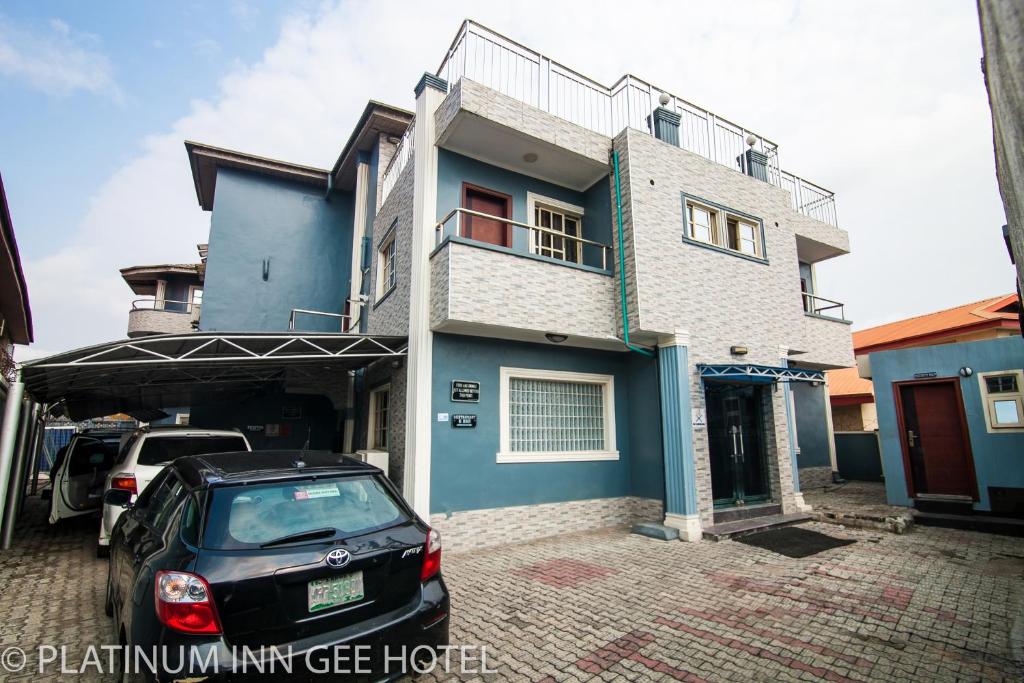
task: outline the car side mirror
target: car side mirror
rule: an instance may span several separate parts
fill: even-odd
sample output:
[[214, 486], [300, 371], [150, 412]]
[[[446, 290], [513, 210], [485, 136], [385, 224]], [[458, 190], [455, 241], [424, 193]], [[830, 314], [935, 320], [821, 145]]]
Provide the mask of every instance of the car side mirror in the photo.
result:
[[103, 496], [103, 503], [109, 506], [126, 508], [130, 507], [131, 495], [130, 491], [123, 489], [110, 489], [105, 492]]

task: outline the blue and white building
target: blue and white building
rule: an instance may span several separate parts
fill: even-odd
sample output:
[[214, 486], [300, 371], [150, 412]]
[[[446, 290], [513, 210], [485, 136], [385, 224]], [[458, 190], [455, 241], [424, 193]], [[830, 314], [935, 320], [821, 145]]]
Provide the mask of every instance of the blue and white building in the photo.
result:
[[303, 420], [288, 433], [267, 434], [265, 446], [310, 441], [313, 446], [387, 452], [390, 475], [419, 512], [447, 535], [450, 547], [467, 547], [641, 520], [664, 522], [690, 541], [724, 520], [801, 511], [801, 487], [829, 481], [834, 459], [823, 370], [853, 365], [849, 323], [815, 277], [815, 263], [849, 253], [848, 234], [837, 225], [833, 193], [780, 168], [778, 146], [769, 139], [631, 75], [608, 87], [469, 20], [461, 26], [439, 69], [418, 81], [412, 111], [370, 101], [332, 169], [317, 169], [195, 143], [186, 143], [200, 206], [212, 214], [198, 331], [312, 331], [405, 337], [408, 351], [343, 376], [315, 396], [291, 386], [243, 401], [191, 407], [192, 425], [240, 426], [286, 412]]

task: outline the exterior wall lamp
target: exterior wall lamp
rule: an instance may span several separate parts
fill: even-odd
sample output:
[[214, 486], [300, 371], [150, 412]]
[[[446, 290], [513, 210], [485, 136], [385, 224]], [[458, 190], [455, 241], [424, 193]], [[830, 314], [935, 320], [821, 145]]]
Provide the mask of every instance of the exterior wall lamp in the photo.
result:
[[568, 336], [563, 334], [551, 333], [546, 333], [545, 338], [549, 341], [553, 343], [561, 343], [567, 340]]

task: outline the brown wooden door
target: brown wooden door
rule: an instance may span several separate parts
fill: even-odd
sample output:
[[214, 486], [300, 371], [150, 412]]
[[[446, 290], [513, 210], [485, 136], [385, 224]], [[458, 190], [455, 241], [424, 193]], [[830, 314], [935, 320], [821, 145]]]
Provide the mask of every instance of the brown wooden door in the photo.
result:
[[952, 495], [977, 498], [972, 459], [963, 413], [962, 402], [957, 379], [932, 382], [897, 385], [901, 411], [901, 438], [906, 456], [911, 494]]
[[[511, 230], [511, 225], [499, 220], [484, 218], [477, 216], [466, 216], [463, 236], [473, 240], [508, 247], [512, 247]], [[463, 192], [463, 206], [468, 209], [482, 213], [511, 219], [511, 197], [465, 184]]]

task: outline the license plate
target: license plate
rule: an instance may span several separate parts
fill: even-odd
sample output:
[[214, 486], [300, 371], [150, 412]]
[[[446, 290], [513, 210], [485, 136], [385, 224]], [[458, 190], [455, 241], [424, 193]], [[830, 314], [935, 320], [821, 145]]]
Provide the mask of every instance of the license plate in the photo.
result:
[[310, 581], [308, 585], [308, 612], [314, 612], [364, 599], [363, 576], [361, 570], [341, 576]]

